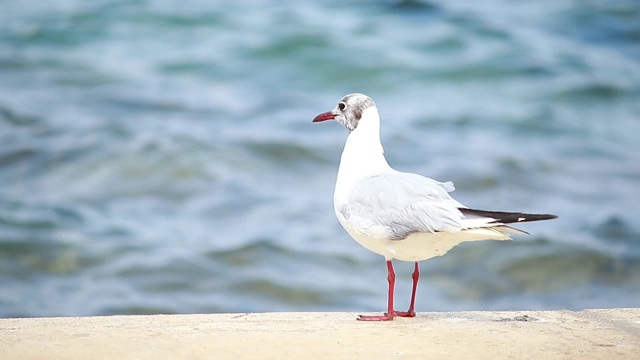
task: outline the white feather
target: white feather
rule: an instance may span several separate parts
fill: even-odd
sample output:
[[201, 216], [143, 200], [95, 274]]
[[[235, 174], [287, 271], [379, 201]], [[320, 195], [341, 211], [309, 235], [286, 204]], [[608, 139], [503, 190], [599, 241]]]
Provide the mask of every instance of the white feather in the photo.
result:
[[399, 172], [391, 168], [385, 159], [380, 139], [380, 122], [378, 110], [369, 98], [361, 94], [351, 94], [344, 97], [331, 114], [350, 131], [341, 159], [334, 196], [334, 208], [340, 223], [353, 238], [366, 248], [387, 258], [408, 261], [419, 261], [442, 255], [462, 242], [493, 239], [498, 240], [510, 240], [508, 232], [522, 232], [504, 225], [494, 218], [471, 214], [466, 217], [460, 209], [467, 208], [449, 195], [454, 189], [453, 183], [436, 181], [416, 174]]

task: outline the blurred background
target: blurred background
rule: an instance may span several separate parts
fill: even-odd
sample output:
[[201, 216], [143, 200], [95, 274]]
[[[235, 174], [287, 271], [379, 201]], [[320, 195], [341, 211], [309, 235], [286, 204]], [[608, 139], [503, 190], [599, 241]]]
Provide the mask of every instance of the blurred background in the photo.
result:
[[[333, 188], [346, 131], [337, 123], [311, 124], [314, 115], [332, 109], [346, 93], [363, 92], [374, 98], [382, 115], [382, 138], [390, 164], [398, 169], [456, 183], [455, 198], [472, 208], [555, 213], [559, 219], [521, 226], [532, 235], [516, 235], [514, 241], [463, 244], [444, 256], [423, 263], [416, 310], [421, 311], [609, 308], [640, 306], [640, 3], [632, 0], [596, 1], [547, 0], [519, 3], [508, 1], [276, 1], [242, 0], [230, 2], [204, 1], [61, 0], [54, 2], [6, 0], [0, 2], [0, 317], [17, 317], [125, 314], [296, 311], [341, 311], [378, 312], [386, 309], [386, 269], [383, 258], [360, 247], [342, 230], [333, 213]], [[402, 311], [409, 303], [412, 263], [397, 263], [397, 308]]]

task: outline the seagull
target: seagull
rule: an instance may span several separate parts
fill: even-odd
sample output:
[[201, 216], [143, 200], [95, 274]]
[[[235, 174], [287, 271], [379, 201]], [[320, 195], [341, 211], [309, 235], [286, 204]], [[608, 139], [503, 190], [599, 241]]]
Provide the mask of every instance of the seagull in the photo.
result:
[[[462, 242], [485, 240], [510, 240], [509, 233], [527, 233], [506, 224], [553, 219], [558, 216], [547, 214], [531, 214], [516, 212], [487, 211], [468, 208], [448, 195], [454, 190], [453, 182], [440, 182], [417, 174], [401, 172], [392, 168], [386, 160], [380, 138], [380, 119], [378, 109], [371, 98], [361, 93], [353, 93], [344, 96], [333, 110], [317, 115], [312, 122], [336, 121], [343, 125], [349, 132], [341, 157], [334, 194], [334, 210], [340, 223], [351, 237], [365, 248], [384, 257], [387, 265], [388, 295], [387, 312], [382, 315], [360, 315], [357, 319], [363, 321], [389, 321], [397, 317], [415, 317], [415, 300], [419, 274], [418, 262], [443, 255]], [[414, 262], [412, 293], [408, 311], [394, 311], [395, 274], [392, 262], [395, 259], [402, 261]]]

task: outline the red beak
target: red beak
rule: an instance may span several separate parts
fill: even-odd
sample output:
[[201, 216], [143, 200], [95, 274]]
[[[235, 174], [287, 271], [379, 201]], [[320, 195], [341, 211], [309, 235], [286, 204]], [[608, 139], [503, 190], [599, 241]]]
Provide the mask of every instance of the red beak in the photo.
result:
[[320, 122], [329, 120], [333, 120], [337, 115], [330, 112], [326, 112], [316, 116], [312, 121], [313, 122]]

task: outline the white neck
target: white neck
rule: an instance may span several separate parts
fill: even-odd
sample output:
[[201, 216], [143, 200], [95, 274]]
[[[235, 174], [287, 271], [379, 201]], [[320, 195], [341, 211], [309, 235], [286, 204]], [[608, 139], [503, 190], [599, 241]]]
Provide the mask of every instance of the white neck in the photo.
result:
[[341, 158], [334, 197], [336, 203], [341, 202], [346, 200], [353, 184], [360, 179], [369, 176], [382, 173], [391, 169], [384, 156], [384, 151], [380, 141], [380, 118], [376, 106], [367, 108], [364, 112], [356, 128], [348, 136]]

